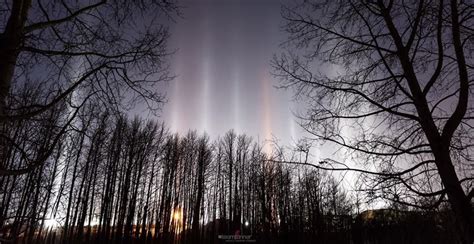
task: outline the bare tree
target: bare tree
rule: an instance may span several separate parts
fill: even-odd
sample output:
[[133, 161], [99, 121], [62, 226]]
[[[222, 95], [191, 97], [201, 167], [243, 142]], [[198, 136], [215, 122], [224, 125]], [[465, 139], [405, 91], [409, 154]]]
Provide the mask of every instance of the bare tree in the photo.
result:
[[[137, 2], [121, 0], [107, 1], [103, 0], [83, 2], [75, 1], [47, 1], [16, 0], [2, 2], [0, 7], [2, 12], [0, 19], [0, 126], [2, 130], [0, 175], [16, 173], [6, 170], [4, 148], [8, 142], [9, 122], [25, 119], [30, 119], [50, 109], [60, 102], [69, 101], [72, 107], [91, 97], [95, 97], [95, 101], [106, 105], [117, 111], [128, 108], [137, 102], [146, 102], [150, 109], [156, 110], [163, 101], [163, 97], [157, 88], [156, 83], [170, 80], [166, 60], [170, 53], [166, 50], [167, 28], [163, 24], [176, 14], [177, 8], [175, 1], [162, 1], [154, 0]], [[23, 89], [39, 90], [36, 101], [26, 104], [18, 103], [19, 95]]]
[[[375, 175], [378, 181], [400, 186], [420, 197], [447, 197], [455, 216], [460, 243], [472, 243], [474, 228], [471, 200], [474, 195], [472, 187], [473, 172], [472, 167], [474, 106], [472, 102], [473, 38], [473, 5], [464, 1], [379, 1], [307, 1], [284, 9], [283, 16], [287, 22], [285, 29], [289, 34], [288, 52], [274, 59], [276, 74], [282, 78], [282, 86], [295, 88], [297, 95], [308, 100], [311, 105], [302, 121], [303, 127], [317, 138], [342, 146], [352, 153], [354, 161], [358, 159], [374, 166], [377, 170]], [[423, 188], [428, 182], [436, 186], [429, 191]], [[408, 199], [396, 198], [401, 201]]]
[[197, 149], [198, 153], [197, 159], [196, 172], [197, 176], [195, 180], [196, 182], [196, 186], [195, 190], [197, 193], [194, 202], [192, 218], [192, 229], [193, 235], [191, 240], [199, 243], [200, 237], [199, 226], [202, 213], [201, 210], [204, 198], [205, 190], [205, 177], [206, 171], [209, 165], [212, 156], [212, 152], [211, 147], [209, 144], [209, 138], [205, 135], [198, 139]]

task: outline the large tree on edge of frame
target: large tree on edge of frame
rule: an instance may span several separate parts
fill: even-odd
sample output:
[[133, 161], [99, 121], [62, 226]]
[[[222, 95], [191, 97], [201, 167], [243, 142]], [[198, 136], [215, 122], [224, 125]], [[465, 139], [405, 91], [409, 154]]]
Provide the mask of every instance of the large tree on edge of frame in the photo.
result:
[[[6, 163], [10, 142], [15, 140], [9, 134], [11, 123], [22, 120], [31, 120], [60, 103], [69, 102], [72, 108], [83, 105], [86, 100], [92, 97], [97, 101], [116, 111], [129, 108], [138, 101], [146, 102], [151, 109], [158, 109], [164, 100], [156, 84], [170, 79], [166, 59], [170, 55], [165, 46], [169, 31], [162, 22], [177, 14], [177, 5], [174, 1], [158, 0], [138, 1], [116, 0], [79, 1], [57, 0], [52, 1], [32, 0], [7, 0], [0, 3], [0, 125], [1, 129], [0, 150], [0, 175], [26, 174], [41, 164], [48, 155], [31, 159], [29, 165], [22, 165], [12, 168], [7, 168]], [[30, 104], [19, 103], [18, 98], [26, 90], [32, 90], [41, 95]]]
[[[398, 185], [421, 197], [447, 197], [456, 219], [457, 235], [461, 243], [472, 243], [474, 232], [474, 223], [471, 203], [474, 193], [472, 186], [473, 174], [474, 106], [472, 100], [473, 87], [472, 74], [473, 69], [474, 5], [468, 2], [455, 0], [423, 1], [365, 1], [306, 1], [283, 8], [283, 16], [286, 21], [285, 30], [289, 35], [287, 43], [288, 51], [274, 59], [275, 75], [282, 79], [281, 87], [294, 88], [298, 96], [305, 99], [311, 104], [302, 121], [303, 127], [317, 138], [337, 144], [349, 150], [355, 158], [374, 164], [378, 170], [373, 175], [378, 176], [378, 184], [387, 187]], [[322, 72], [317, 66], [330, 68], [333, 64], [336, 72]], [[438, 182], [437, 186], [426, 192], [426, 186]], [[394, 196], [394, 200], [404, 199]]]

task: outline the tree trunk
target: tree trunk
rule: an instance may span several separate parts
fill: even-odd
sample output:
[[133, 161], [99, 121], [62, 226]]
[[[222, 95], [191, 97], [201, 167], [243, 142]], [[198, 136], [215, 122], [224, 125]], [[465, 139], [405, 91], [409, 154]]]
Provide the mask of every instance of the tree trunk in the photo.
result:
[[[14, 75], [17, 60], [19, 53], [19, 49], [21, 45], [23, 34], [24, 25], [26, 21], [29, 9], [31, 5], [31, 0], [17, 0], [13, 2], [11, 13], [8, 19], [4, 32], [0, 34], [0, 133], [8, 135], [7, 131], [8, 131], [6, 120], [7, 113], [6, 110], [6, 100], [10, 92], [11, 83]], [[6, 169], [8, 142], [3, 136], [0, 140], [0, 170]]]
[[439, 152], [435, 152], [436, 164], [448, 197], [448, 199], [455, 216], [458, 242], [466, 244], [472, 244], [474, 239], [473, 216], [472, 207], [469, 199], [464, 192], [458, 178], [449, 154], [449, 149], [446, 148]]

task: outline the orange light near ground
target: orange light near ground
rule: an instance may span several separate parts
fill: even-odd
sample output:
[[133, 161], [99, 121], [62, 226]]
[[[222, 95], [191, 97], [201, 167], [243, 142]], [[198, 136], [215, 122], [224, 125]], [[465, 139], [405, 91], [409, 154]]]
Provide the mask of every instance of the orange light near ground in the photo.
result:
[[180, 221], [182, 217], [183, 213], [182, 215], [182, 210], [181, 208], [177, 208], [173, 210], [173, 217], [176, 222]]
[[176, 233], [180, 233], [183, 229], [183, 211], [181, 208], [177, 207], [178, 208], [173, 209], [172, 216], [171, 214], [172, 222], [174, 225]]

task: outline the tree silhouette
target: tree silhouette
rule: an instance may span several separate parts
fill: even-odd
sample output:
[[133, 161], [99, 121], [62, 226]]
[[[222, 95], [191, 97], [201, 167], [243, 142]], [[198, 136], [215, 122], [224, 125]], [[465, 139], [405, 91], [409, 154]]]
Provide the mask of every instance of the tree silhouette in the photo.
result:
[[[72, 108], [77, 107], [92, 97], [97, 102], [117, 111], [128, 108], [138, 101], [145, 101], [151, 109], [157, 109], [164, 100], [155, 84], [171, 79], [165, 62], [169, 52], [165, 49], [168, 36], [167, 28], [162, 24], [177, 11], [177, 5], [172, 1], [98, 1], [85, 3], [76, 1], [42, 1], [21, 0], [17, 1], [5, 1], [1, 3], [2, 14], [0, 25], [0, 122], [2, 137], [0, 144], [0, 174], [5, 175], [25, 172], [39, 166], [44, 160], [25, 166], [26, 170], [18, 171], [18, 167], [6, 169], [6, 152], [9, 148], [11, 126], [15, 121], [32, 119], [60, 103], [69, 103]], [[20, 103], [21, 95], [28, 92], [34, 93], [36, 100]], [[51, 148], [57, 145], [52, 143]]]
[[286, 21], [285, 30], [290, 35], [286, 44], [289, 51], [274, 59], [275, 74], [282, 79], [281, 87], [295, 89], [296, 95], [310, 103], [307, 114], [302, 117], [302, 126], [317, 138], [339, 145], [352, 153], [352, 159], [362, 161], [375, 167], [377, 172], [358, 170], [364, 173], [372, 173], [370, 191], [395, 201], [413, 206], [427, 207], [426, 203], [422, 206], [411, 200], [411, 196], [438, 199], [427, 202], [437, 206], [446, 196], [455, 215], [458, 232], [458, 238], [461, 243], [473, 243], [474, 223], [471, 202], [474, 192], [472, 188], [472, 151], [474, 108], [472, 101], [472, 63], [473, 31], [472, 4], [462, 1], [373, 1], [307, 1], [284, 8], [283, 16]]

